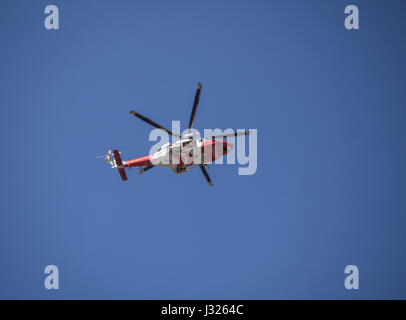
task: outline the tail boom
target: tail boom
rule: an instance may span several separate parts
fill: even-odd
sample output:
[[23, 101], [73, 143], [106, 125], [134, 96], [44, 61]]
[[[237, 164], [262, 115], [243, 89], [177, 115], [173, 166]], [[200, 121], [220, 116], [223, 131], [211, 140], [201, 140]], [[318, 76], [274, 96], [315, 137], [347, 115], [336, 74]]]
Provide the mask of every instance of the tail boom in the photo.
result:
[[149, 156], [146, 156], [138, 158], [131, 160], [126, 161], [124, 165], [124, 167], [141, 167], [146, 166], [148, 167], [152, 165], [151, 162], [151, 155], [147, 155]]
[[118, 150], [114, 149], [112, 153], [110, 150], [109, 150], [105, 158], [105, 162], [109, 163], [113, 169], [117, 169], [119, 172], [121, 179], [124, 181], [128, 180], [125, 170], [125, 168], [136, 167], [152, 167], [153, 165], [151, 162], [151, 155], [146, 156], [126, 161], [122, 161], [120, 153]]

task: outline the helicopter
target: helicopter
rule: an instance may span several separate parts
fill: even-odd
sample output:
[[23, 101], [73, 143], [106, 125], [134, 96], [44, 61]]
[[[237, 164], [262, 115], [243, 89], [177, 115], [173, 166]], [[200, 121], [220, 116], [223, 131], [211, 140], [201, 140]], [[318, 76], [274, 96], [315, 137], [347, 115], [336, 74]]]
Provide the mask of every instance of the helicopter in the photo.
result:
[[188, 172], [189, 168], [198, 166], [201, 170], [206, 180], [210, 186], [214, 186], [207, 171], [208, 164], [229, 153], [235, 147], [232, 143], [219, 139], [244, 135], [250, 135], [249, 131], [235, 133], [222, 135], [209, 136], [202, 138], [198, 138], [199, 134], [191, 131], [194, 122], [202, 88], [201, 83], [198, 83], [192, 110], [189, 121], [187, 133], [182, 136], [173, 132], [165, 127], [135, 111], [130, 111], [129, 113], [154, 127], [162, 130], [166, 132], [170, 135], [180, 139], [172, 143], [166, 143], [156, 150], [153, 154], [125, 161], [122, 160], [120, 153], [117, 149], [109, 150], [107, 154], [103, 156], [106, 163], [110, 164], [112, 169], [117, 169], [123, 181], [127, 180], [125, 168], [140, 167], [140, 174], [157, 166], [168, 168], [175, 172], [176, 174], [180, 174]]

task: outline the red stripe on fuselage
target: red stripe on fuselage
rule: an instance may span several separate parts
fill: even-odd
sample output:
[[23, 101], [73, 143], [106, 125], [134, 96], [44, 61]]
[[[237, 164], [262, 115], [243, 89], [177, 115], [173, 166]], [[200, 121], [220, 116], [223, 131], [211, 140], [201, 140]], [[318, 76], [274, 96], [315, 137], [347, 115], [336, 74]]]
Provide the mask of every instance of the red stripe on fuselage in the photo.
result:
[[[229, 142], [220, 140], [215, 140], [213, 141], [205, 141], [202, 145], [202, 152], [204, 155], [204, 161], [207, 162], [212, 162], [225, 155], [233, 148], [233, 144]], [[221, 145], [222, 151], [216, 153], [216, 147], [218, 146]], [[230, 147], [230, 149], [227, 148]]]

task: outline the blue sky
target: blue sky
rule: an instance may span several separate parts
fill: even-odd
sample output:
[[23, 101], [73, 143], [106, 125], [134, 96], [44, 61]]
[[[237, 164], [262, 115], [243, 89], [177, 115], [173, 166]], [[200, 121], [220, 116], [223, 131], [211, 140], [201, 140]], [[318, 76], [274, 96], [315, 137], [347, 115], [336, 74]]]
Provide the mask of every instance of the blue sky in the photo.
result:
[[[7, 1], [0, 3], [0, 113], [2, 150], [1, 164], [0, 269], [0, 298], [24, 299], [109, 299], [313, 299], [406, 298], [406, 234], [405, 71], [404, 15], [406, 8], [404, 1], [259, 1], [89, 1]], [[123, 184], [117, 172], [95, 157], [113, 147], [122, 151], [124, 160], [146, 155], [153, 144], [147, 140], [151, 128], [127, 113], [134, 109], [169, 127], [171, 120], [181, 120], [186, 127], [198, 81], [204, 85], [195, 122], [195, 128], [258, 128], [258, 170], [254, 176], [238, 176], [238, 166], [214, 165], [208, 170], [216, 186], [209, 187], [198, 169], [181, 176], [159, 167], [140, 176], [136, 170], [128, 172], [129, 180]], [[344, 287], [344, 268], [351, 263], [360, 267], [360, 290], [348, 292]], [[45, 265], [56, 264], [60, 271], [60, 291], [48, 291], [43, 287]], [[347, 31], [344, 27], [344, 7], [349, 4], [359, 5], [360, 31]], [[50, 3], [59, 6], [60, 30], [47, 31], [44, 27], [44, 7]]]

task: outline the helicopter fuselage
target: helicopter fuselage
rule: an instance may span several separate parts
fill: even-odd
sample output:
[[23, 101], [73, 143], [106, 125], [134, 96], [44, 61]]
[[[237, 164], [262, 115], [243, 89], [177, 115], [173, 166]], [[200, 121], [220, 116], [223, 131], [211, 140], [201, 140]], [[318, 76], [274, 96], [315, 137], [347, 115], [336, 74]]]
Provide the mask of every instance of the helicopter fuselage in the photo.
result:
[[221, 140], [195, 139], [190, 139], [189, 138], [179, 140], [173, 143], [167, 143], [156, 150], [153, 154], [146, 156], [126, 161], [123, 161], [123, 168], [138, 167], [143, 167], [160, 166], [169, 168], [177, 174], [187, 172], [189, 167], [191, 166], [210, 163], [225, 155], [233, 149], [233, 144], [229, 142]]

